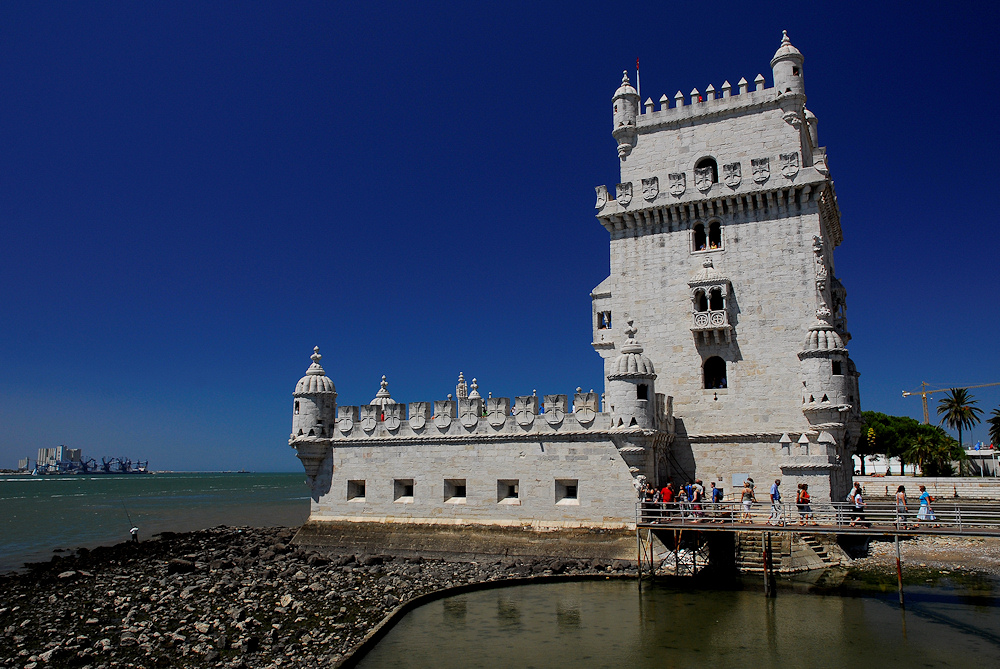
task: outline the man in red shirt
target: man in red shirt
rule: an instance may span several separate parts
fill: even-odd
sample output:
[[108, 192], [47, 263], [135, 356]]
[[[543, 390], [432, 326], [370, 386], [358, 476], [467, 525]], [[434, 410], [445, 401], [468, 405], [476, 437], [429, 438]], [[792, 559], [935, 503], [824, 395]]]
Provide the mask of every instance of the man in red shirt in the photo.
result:
[[669, 483], [662, 488], [661, 494], [664, 510], [665, 508], [665, 516], [669, 517], [671, 514], [671, 509], [673, 505], [674, 497], [674, 492], [672, 483]]

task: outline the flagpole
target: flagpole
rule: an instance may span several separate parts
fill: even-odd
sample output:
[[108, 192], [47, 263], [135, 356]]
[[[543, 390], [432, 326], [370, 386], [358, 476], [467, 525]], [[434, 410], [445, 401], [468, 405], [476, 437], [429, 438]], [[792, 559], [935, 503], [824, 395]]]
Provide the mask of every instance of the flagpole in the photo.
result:
[[639, 63], [639, 59], [637, 56], [636, 65], [637, 70], [636, 75], [636, 86], [637, 94], [639, 98], [639, 111], [641, 114], [642, 105], [641, 90], [640, 86]]

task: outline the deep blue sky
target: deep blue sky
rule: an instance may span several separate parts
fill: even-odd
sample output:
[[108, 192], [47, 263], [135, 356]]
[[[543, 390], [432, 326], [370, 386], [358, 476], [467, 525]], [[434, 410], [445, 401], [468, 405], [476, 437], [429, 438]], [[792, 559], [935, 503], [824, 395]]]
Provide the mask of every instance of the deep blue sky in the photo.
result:
[[[988, 4], [909, 5], [907, 13], [883, 3], [615, 3], [524, 4], [131, 2], [58, 4], [8, 1], [0, 5], [0, 465], [62, 442], [91, 454], [148, 458], [155, 469], [299, 469], [287, 444], [292, 390], [317, 343], [344, 405], [368, 402], [386, 373], [394, 397], [402, 401], [443, 399], [461, 370], [498, 396], [602, 387], [601, 361], [590, 345], [589, 291], [608, 274], [607, 234], [594, 218], [594, 186], [618, 181], [610, 101], [624, 70], [641, 58], [643, 98], [765, 75], [784, 28], [805, 56], [806, 89], [836, 181], [846, 239], [836, 255], [836, 271], [847, 287], [851, 353], [861, 372], [863, 408], [920, 417], [920, 399], [899, 396], [924, 380], [942, 385], [1000, 382], [996, 283], [998, 106], [997, 10]], [[973, 391], [986, 411], [1000, 406], [1000, 390]]]

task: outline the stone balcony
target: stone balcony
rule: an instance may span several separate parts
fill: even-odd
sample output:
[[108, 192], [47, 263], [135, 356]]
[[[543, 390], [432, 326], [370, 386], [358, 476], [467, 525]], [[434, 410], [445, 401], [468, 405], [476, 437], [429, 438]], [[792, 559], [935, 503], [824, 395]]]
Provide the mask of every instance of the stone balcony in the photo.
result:
[[712, 343], [721, 344], [724, 338], [726, 343], [730, 343], [732, 327], [730, 323], [728, 311], [724, 309], [697, 312], [693, 312], [693, 317], [691, 330], [694, 334], [698, 343]]

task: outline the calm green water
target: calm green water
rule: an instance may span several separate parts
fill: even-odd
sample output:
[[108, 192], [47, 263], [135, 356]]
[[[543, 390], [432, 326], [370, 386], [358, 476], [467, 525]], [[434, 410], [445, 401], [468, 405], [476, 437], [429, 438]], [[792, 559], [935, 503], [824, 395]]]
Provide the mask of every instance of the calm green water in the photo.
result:
[[826, 596], [782, 592], [769, 601], [758, 591], [681, 591], [662, 586], [644, 587], [640, 597], [635, 582], [603, 581], [535, 585], [477, 592], [435, 601], [408, 614], [359, 665], [364, 669], [511, 667], [619, 667], [743, 669], [813, 667], [838, 669], [907, 667], [1000, 667], [1000, 607], [971, 603], [941, 589], [911, 591], [904, 615], [891, 598]]
[[166, 474], [115, 476], [0, 476], [0, 572], [20, 567], [24, 562], [50, 559], [53, 549], [117, 543], [128, 539], [130, 526], [127, 514], [140, 529], [140, 540], [161, 531], [188, 531], [221, 525], [244, 526], [300, 525], [309, 514], [309, 492], [302, 473], [272, 474], [171, 473]]

